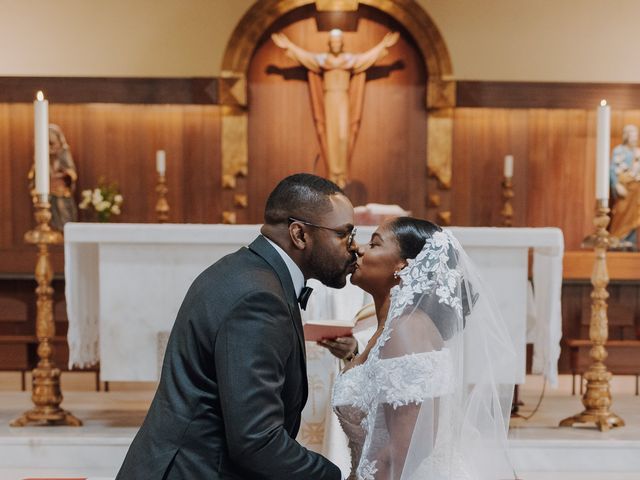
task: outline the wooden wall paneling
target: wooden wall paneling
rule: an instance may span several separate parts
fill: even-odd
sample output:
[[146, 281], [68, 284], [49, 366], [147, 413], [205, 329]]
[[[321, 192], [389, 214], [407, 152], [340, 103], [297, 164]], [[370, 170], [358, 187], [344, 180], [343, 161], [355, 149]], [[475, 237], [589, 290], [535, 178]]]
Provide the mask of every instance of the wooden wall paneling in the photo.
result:
[[149, 207], [155, 203], [148, 198], [154, 198], [155, 174], [153, 164], [149, 165], [145, 160], [149, 157], [153, 158], [154, 150], [150, 147], [151, 137], [148, 132], [143, 132], [140, 127], [154, 128], [149, 123], [149, 116], [142, 114], [141, 106], [120, 107], [116, 112], [110, 109], [108, 118], [109, 156], [101, 162], [102, 169], [109, 180], [115, 181], [119, 184], [123, 197], [128, 201], [126, 209], [115, 221], [132, 222], [154, 222], [153, 210]]
[[454, 206], [454, 223], [458, 225], [483, 226], [499, 226], [503, 222], [500, 213], [503, 203], [501, 182], [503, 178], [504, 155], [514, 154], [514, 185], [515, 197], [513, 202], [515, 213], [515, 226], [522, 226], [526, 224], [527, 146], [527, 118], [526, 111], [512, 111], [501, 109], [463, 109], [456, 109], [454, 136], [454, 166], [452, 195]]
[[488, 135], [486, 158], [486, 168], [482, 170], [483, 174], [479, 183], [482, 183], [487, 192], [485, 197], [488, 207], [483, 218], [487, 218], [486, 225], [495, 226], [501, 226], [503, 221], [500, 211], [503, 204], [502, 189], [502, 184], [504, 169], [504, 158], [505, 154], [510, 152], [510, 144], [511, 116], [508, 110], [504, 109], [497, 109], [493, 110], [487, 110], [489, 127], [487, 131]]
[[608, 301], [609, 339], [637, 339], [636, 323], [636, 319], [640, 314], [638, 307], [638, 285], [619, 283], [615, 282], [609, 290], [610, 296]]
[[0, 335], [15, 334], [22, 334], [26, 331], [25, 324], [30, 317], [35, 311], [35, 288], [29, 291], [19, 287], [27, 283], [23, 280], [22, 282], [13, 280], [4, 279], [0, 281]]
[[531, 115], [541, 124], [541, 129], [532, 131], [533, 138], [530, 143], [538, 150], [531, 172], [536, 180], [529, 194], [533, 198], [535, 207], [529, 210], [529, 226], [555, 226], [563, 229], [567, 249], [577, 248], [586, 234], [591, 233], [588, 226], [591, 220], [586, 211], [592, 209], [592, 204], [584, 205], [585, 192], [589, 191], [593, 182], [589, 182], [589, 177], [593, 178], [594, 164], [590, 161], [588, 136], [586, 132], [587, 116], [584, 111], [568, 110], [546, 110], [539, 112], [531, 111]]
[[527, 226], [537, 226], [546, 225], [548, 221], [547, 214], [547, 203], [549, 187], [547, 180], [549, 173], [545, 169], [548, 156], [548, 144], [547, 140], [548, 132], [548, 112], [545, 110], [529, 110], [528, 135], [530, 148], [529, 148], [527, 173], [528, 183], [527, 196], [528, 200], [527, 211]]
[[503, 159], [507, 144], [508, 122], [504, 111], [493, 111], [489, 109], [481, 109], [476, 112], [477, 119], [474, 123], [477, 131], [473, 132], [473, 147], [470, 158], [472, 175], [471, 190], [472, 213], [471, 226], [495, 226], [500, 225], [501, 219], [499, 214], [502, 203], [502, 193], [501, 184], [503, 169]]
[[471, 188], [472, 213], [471, 220], [471, 226], [487, 226], [491, 225], [491, 213], [493, 209], [493, 204], [490, 198], [496, 198], [497, 192], [499, 188], [496, 181], [499, 178], [493, 172], [493, 167], [490, 163], [491, 153], [490, 155], [489, 137], [493, 128], [491, 124], [491, 112], [487, 109], [481, 109], [477, 113], [473, 135], [474, 142], [470, 160], [473, 179], [470, 186]]
[[566, 110], [566, 121], [567, 146], [565, 159], [555, 159], [551, 161], [560, 161], [563, 167], [562, 180], [555, 194], [555, 201], [561, 205], [563, 209], [562, 217], [555, 220], [555, 226], [562, 228], [565, 236], [565, 244], [571, 246], [572, 249], [578, 248], [583, 239], [593, 231], [593, 216], [595, 181], [595, 138], [589, 139], [589, 111], [583, 110]]
[[640, 84], [620, 84], [564, 82], [503, 82], [481, 81], [458, 81], [456, 87], [456, 105], [461, 107], [516, 108], [579, 109], [595, 110], [602, 98], [606, 99], [613, 108], [624, 109], [640, 109]]
[[[117, 222], [157, 222], [155, 208], [157, 175], [155, 169], [155, 150], [163, 149], [167, 150], [167, 171], [169, 186], [169, 198], [174, 222], [216, 222], [216, 189], [219, 184], [219, 106], [173, 105], [153, 106], [104, 104], [66, 105], [54, 104], [50, 106], [50, 122], [60, 124], [70, 146], [79, 175], [75, 200], [80, 201], [82, 190], [96, 187], [99, 177], [118, 183], [125, 200], [121, 215], [112, 218]], [[0, 205], [1, 225], [6, 225], [0, 236], [0, 272], [32, 273], [35, 265], [35, 249], [23, 242], [23, 234], [33, 226], [33, 213], [27, 185], [26, 175], [32, 163], [33, 151], [33, 121], [32, 104], [0, 104], [0, 133], [7, 138], [0, 148], [0, 168], [8, 174], [0, 178], [1, 196], [10, 199]], [[63, 247], [53, 247], [52, 256], [55, 273], [63, 273]], [[80, 220], [88, 221], [94, 218], [88, 211], [80, 211]]]
[[[535, 194], [543, 196], [544, 215], [539, 217], [539, 223], [534, 226], [547, 226], [562, 227], [566, 218], [566, 196], [557, 195], [564, 191], [563, 185], [570, 186], [574, 189], [579, 190], [581, 186], [578, 182], [568, 182], [565, 176], [567, 164], [571, 168], [572, 163], [577, 160], [581, 160], [584, 150], [580, 148], [579, 155], [573, 157], [569, 149], [569, 121], [568, 110], [547, 110], [547, 128], [546, 139], [547, 147], [546, 151], [547, 155], [542, 164], [540, 189]], [[571, 232], [564, 230], [565, 238]]]
[[[108, 176], [109, 172], [105, 171], [106, 164], [111, 162], [107, 161], [115, 155], [114, 149], [110, 147], [110, 143], [116, 141], [109, 127], [107, 109], [117, 110], [118, 106], [93, 104], [85, 106], [73, 121], [77, 125], [75, 129], [77, 138], [66, 137], [70, 145], [78, 171], [77, 194], [77, 201], [81, 198], [80, 194], [83, 190], [96, 188], [99, 176]], [[94, 217], [90, 210], [85, 211], [79, 210], [79, 221], [92, 221]], [[130, 198], [125, 197], [122, 207], [123, 216], [129, 209]], [[64, 110], [65, 106], [59, 106], [60, 110]], [[106, 180], [115, 180], [113, 177]], [[117, 143], [123, 143], [121, 139]]]
[[452, 184], [451, 195], [453, 208], [452, 213], [452, 225], [467, 226], [472, 225], [471, 219], [473, 215], [471, 186], [474, 178], [472, 169], [474, 150], [474, 125], [477, 115], [476, 110], [457, 108], [454, 113], [453, 145], [452, 156]]
[[212, 106], [200, 107], [186, 107], [184, 111], [183, 140], [183, 149], [181, 159], [183, 176], [182, 187], [183, 207], [184, 211], [183, 215], [184, 221], [194, 223], [218, 223], [222, 213], [221, 202], [221, 187], [220, 108]]
[[23, 245], [23, 234], [34, 225], [32, 210], [32, 203], [30, 198], [27, 180], [27, 174], [33, 162], [33, 107], [25, 104], [15, 104], [10, 106], [10, 118], [11, 124], [8, 141], [10, 146], [11, 177], [12, 203], [11, 215], [13, 227], [13, 245]]
[[595, 211], [595, 176], [597, 121], [595, 108], [586, 111], [585, 127], [586, 135], [584, 158], [579, 164], [582, 169], [576, 169], [576, 173], [582, 171], [582, 178], [574, 178], [574, 182], [581, 182], [583, 186], [582, 203], [581, 211], [583, 218], [583, 225], [581, 231], [582, 237], [578, 232], [572, 237], [573, 241], [565, 239], [565, 250], [576, 250], [581, 249], [581, 243], [584, 238], [594, 232], [593, 222]]
[[11, 212], [13, 208], [11, 185], [12, 173], [11, 152], [8, 140], [10, 137], [10, 118], [9, 105], [5, 104], [0, 104], [0, 140], [0, 158], [0, 249], [9, 248], [12, 244], [12, 240], [13, 226]]
[[[94, 188], [102, 176], [108, 182], [117, 183], [124, 198], [122, 214], [111, 218], [117, 222], [156, 222], [155, 210], [157, 176], [155, 168], [155, 151], [161, 149], [167, 150], [167, 177], [169, 184], [169, 200], [174, 214], [181, 216], [182, 206], [180, 189], [182, 164], [180, 159], [182, 155], [182, 106], [121, 106], [93, 104], [85, 107], [74, 121], [83, 125], [76, 148], [67, 137], [78, 163], [79, 178], [78, 199], [80, 190]], [[81, 213], [81, 220], [94, 220], [89, 211]], [[68, 106], [57, 106], [62, 110]]]
[[60, 104], [106, 103], [127, 104], [217, 104], [218, 98], [217, 79], [208, 77], [190, 78], [125, 78], [111, 77], [107, 78], [91, 77], [0, 77], [0, 102], [16, 103], [33, 101], [38, 90], [42, 90], [51, 103]]
[[[514, 154], [515, 225], [536, 227], [555, 226], [563, 228], [566, 250], [578, 249], [583, 238], [592, 232], [594, 198], [595, 152], [595, 112], [591, 110], [564, 109], [560, 110], [513, 110], [474, 108], [458, 108], [455, 115], [454, 134], [454, 164], [453, 189], [454, 223], [461, 225], [498, 225], [501, 220], [499, 212], [503, 202], [500, 185], [504, 154], [508, 152]], [[640, 122], [636, 111], [613, 114], [618, 124]]]
[[[527, 226], [527, 206], [528, 176], [526, 175], [528, 162], [528, 157], [529, 139], [527, 134], [528, 130], [528, 112], [522, 108], [517, 110], [507, 110], [509, 114], [508, 121], [508, 145], [505, 154], [512, 154], [514, 157], [514, 171], [513, 184], [514, 196], [512, 203], [514, 210], [513, 225], [516, 227], [523, 227]], [[504, 159], [502, 155], [501, 160], [503, 166], [499, 176], [503, 178], [503, 167]], [[502, 196], [499, 201], [503, 202]]]

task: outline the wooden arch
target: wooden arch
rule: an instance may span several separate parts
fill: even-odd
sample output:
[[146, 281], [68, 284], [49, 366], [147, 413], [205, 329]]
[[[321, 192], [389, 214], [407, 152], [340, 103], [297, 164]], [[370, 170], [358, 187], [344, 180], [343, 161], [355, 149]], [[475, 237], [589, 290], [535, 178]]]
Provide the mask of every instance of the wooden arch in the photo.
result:
[[[261, 0], [253, 5], [242, 18], [232, 33], [223, 57], [221, 76], [219, 83], [219, 97], [222, 108], [222, 180], [223, 188], [235, 190], [237, 186], [236, 178], [246, 176], [248, 172], [248, 150], [247, 75], [253, 53], [263, 35], [275, 21], [292, 10], [315, 3], [315, 0]], [[372, 7], [385, 13], [402, 25], [413, 38], [421, 53], [427, 68], [428, 81], [425, 103], [429, 111], [427, 144], [427, 165], [430, 176], [436, 179], [438, 188], [448, 190], [451, 184], [451, 171], [453, 123], [453, 108], [455, 104], [455, 83], [452, 79], [452, 67], [449, 53], [443, 38], [430, 16], [413, 0], [361, 0], [357, 3]], [[430, 200], [431, 207], [438, 207], [438, 220], [442, 223], [448, 223], [449, 212], [436, 193]], [[233, 208], [238, 209], [244, 208], [246, 196], [236, 193], [233, 197]], [[235, 223], [236, 214], [225, 205], [226, 210], [223, 214], [223, 222]]]

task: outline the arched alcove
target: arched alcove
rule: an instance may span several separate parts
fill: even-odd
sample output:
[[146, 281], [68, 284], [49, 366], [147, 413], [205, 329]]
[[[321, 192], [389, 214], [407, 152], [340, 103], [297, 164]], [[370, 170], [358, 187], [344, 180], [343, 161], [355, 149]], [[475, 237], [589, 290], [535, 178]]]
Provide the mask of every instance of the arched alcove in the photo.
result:
[[[255, 220], [253, 200], [261, 204], [264, 199], [257, 195], [252, 181], [243, 178], [249, 173], [249, 158], [253, 159], [249, 136], [249, 119], [254, 113], [249, 111], [247, 80], [251, 71], [255, 55], [260, 54], [268, 34], [279, 26], [295, 25], [310, 17], [309, 11], [314, 9], [314, 2], [306, 0], [273, 1], [267, 0], [256, 3], [243, 17], [232, 34], [224, 56], [220, 84], [220, 97], [223, 108], [222, 131], [222, 170], [223, 186], [226, 190], [224, 222]], [[438, 207], [440, 221], [446, 223], [446, 202], [442, 202], [435, 188], [449, 189], [451, 177], [451, 155], [452, 109], [455, 100], [455, 84], [450, 80], [451, 64], [446, 45], [436, 26], [424, 10], [412, 0], [366, 0], [360, 2], [364, 16], [374, 23], [385, 24], [379, 20], [386, 17], [391, 25], [403, 32], [403, 40], [416, 51], [423, 67], [420, 107], [429, 113], [421, 132], [406, 135], [412, 141], [422, 136], [422, 154], [419, 148], [405, 154], [420, 155], [424, 158], [416, 163], [427, 164], [429, 173], [436, 179], [426, 200], [426, 177], [411, 169], [399, 169], [396, 173], [412, 180], [422, 180], [424, 188], [408, 187], [408, 198], [420, 197], [419, 204], [413, 203], [413, 209], [419, 214], [426, 213], [415, 205]], [[344, 40], [349, 51], [361, 51], [372, 46], [381, 36], [379, 31], [370, 38], [360, 37], [362, 45]], [[323, 172], [313, 167], [315, 144], [308, 138], [310, 158], [301, 159], [300, 170]], [[312, 40], [309, 34], [304, 39], [312, 41], [304, 47], [312, 49], [319, 41], [319, 36]], [[293, 86], [290, 82], [289, 87], [300, 94], [306, 85]], [[358, 146], [351, 165], [358, 169]], [[372, 106], [364, 115], [371, 119], [376, 113]], [[380, 120], [376, 128], [381, 129], [390, 125]], [[251, 123], [251, 136], [260, 135]], [[301, 99], [293, 103], [304, 110]], [[327, 48], [325, 44], [316, 46], [320, 52]], [[370, 100], [375, 93], [366, 92], [366, 98]], [[381, 175], [388, 180], [390, 171]], [[303, 137], [313, 130], [306, 129]], [[260, 165], [267, 168], [262, 158]], [[385, 202], [394, 199], [377, 199]], [[308, 93], [304, 101], [308, 105]]]

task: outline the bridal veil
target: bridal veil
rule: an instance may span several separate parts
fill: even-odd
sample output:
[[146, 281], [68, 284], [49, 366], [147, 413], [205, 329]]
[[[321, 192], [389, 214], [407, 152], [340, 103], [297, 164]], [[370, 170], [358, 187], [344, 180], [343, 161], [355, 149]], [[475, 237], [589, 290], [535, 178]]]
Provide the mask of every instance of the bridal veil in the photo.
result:
[[367, 433], [356, 475], [361, 480], [460, 480], [508, 479], [514, 476], [507, 453], [507, 435], [513, 388], [515, 353], [507, 329], [496, 305], [458, 241], [449, 231], [436, 232], [419, 253], [400, 273], [400, 284], [391, 290], [391, 304], [383, 332], [369, 355], [367, 372], [369, 376], [360, 408], [366, 413], [362, 426]]

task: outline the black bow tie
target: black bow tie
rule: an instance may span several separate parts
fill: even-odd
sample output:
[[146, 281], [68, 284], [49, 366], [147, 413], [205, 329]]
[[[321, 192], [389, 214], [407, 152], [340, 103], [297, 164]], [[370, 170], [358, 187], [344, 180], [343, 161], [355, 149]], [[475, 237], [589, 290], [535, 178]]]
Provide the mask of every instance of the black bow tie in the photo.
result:
[[301, 310], [305, 310], [310, 296], [313, 290], [311, 287], [305, 286], [304, 286], [301, 291], [300, 296], [299, 294], [298, 300]]

